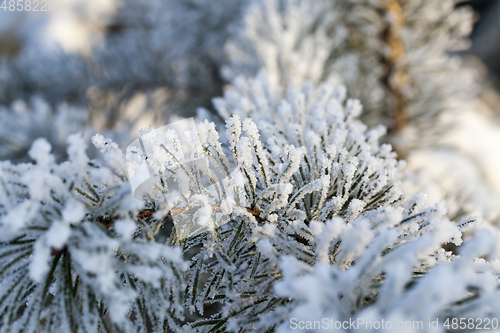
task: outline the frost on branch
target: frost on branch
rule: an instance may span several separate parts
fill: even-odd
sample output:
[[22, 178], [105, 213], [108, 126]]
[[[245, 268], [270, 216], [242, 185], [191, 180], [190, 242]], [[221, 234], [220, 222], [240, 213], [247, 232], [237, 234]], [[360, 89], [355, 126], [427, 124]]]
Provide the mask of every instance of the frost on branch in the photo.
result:
[[490, 120], [480, 115], [482, 107], [478, 105], [477, 74], [456, 53], [467, 48], [474, 20], [474, 12], [466, 6], [456, 6], [457, 1], [361, 0], [331, 1], [285, 0], [251, 0], [243, 12], [243, 19], [233, 29], [226, 46], [227, 61], [222, 71], [226, 79], [232, 80], [239, 75], [252, 76], [265, 71], [273, 88], [279, 85], [286, 87], [308, 80], [316, 84], [336, 80], [346, 85], [349, 96], [360, 99], [365, 109], [360, 119], [370, 126], [384, 124], [388, 129], [388, 136], [383, 139], [392, 144], [400, 157], [407, 160], [411, 170], [421, 174], [417, 182], [410, 185], [412, 190], [428, 192], [437, 201], [446, 200], [452, 213], [460, 217], [480, 212], [488, 221], [498, 221], [498, 157], [495, 150], [490, 150], [491, 140], [498, 140], [497, 130]]
[[[131, 332], [145, 330], [147, 320], [157, 332], [167, 326], [176, 327], [178, 320], [184, 318], [181, 304], [183, 291], [182, 272], [186, 267], [180, 249], [154, 242], [155, 238], [165, 221], [153, 219], [151, 212], [154, 206], [146, 206], [132, 197], [126, 175], [120, 172], [124, 169], [124, 156], [112, 143], [108, 142], [108, 167], [89, 160], [85, 151], [86, 145], [81, 135], [70, 135], [68, 139], [68, 161], [56, 165], [50, 144], [44, 139], [36, 139], [28, 154], [36, 163], [12, 165], [8, 160], [0, 163], [0, 228], [2, 236], [0, 246], [0, 295], [1, 331], [46, 332], [89, 332], [112, 331]], [[134, 317], [134, 322], [128, 321], [128, 317]]]
[[[345, 89], [323, 86], [317, 89], [309, 84], [288, 91], [284, 100], [279, 92], [268, 88], [268, 83], [262, 76], [251, 80], [238, 79], [222, 98], [213, 100], [216, 108], [225, 119], [231, 155], [244, 177], [244, 184], [234, 188], [242, 198], [221, 229], [181, 242], [187, 252], [195, 246], [203, 249], [191, 259], [185, 306], [201, 316], [209, 304], [221, 304], [222, 310], [209, 318], [191, 323], [190, 328], [200, 331], [226, 330], [235, 331], [289, 331], [289, 319], [320, 320], [325, 317], [343, 320], [358, 316], [379, 320], [387, 315], [393, 320], [406, 318], [414, 320], [430, 317], [460, 316], [494, 317], [497, 309], [492, 312], [486, 310], [496, 296], [498, 283], [490, 270], [478, 275], [473, 261], [476, 256], [486, 255], [492, 260], [499, 256], [494, 234], [482, 248], [469, 251], [482, 240], [474, 240], [464, 247], [461, 258], [443, 250], [442, 245], [450, 243], [456, 246], [462, 243], [461, 232], [475, 224], [478, 219], [472, 218], [459, 224], [448, 221], [443, 203], [427, 208], [424, 196], [409, 197], [400, 191], [398, 177], [399, 164], [388, 145], [379, 146], [378, 139], [384, 132], [381, 127], [368, 131], [357, 119], [361, 111], [361, 105], [355, 100], [345, 100]], [[439, 291], [451, 275], [458, 281], [452, 292], [443, 292], [436, 303], [432, 292], [419, 303], [411, 300], [436, 281], [435, 292]], [[464, 279], [452, 274], [457, 270], [464, 273]], [[211, 151], [213, 143], [207, 142], [207, 151]]]
[[[458, 224], [447, 220], [445, 205], [427, 206], [424, 195], [406, 195], [400, 188], [399, 173], [404, 164], [397, 161], [389, 145], [378, 145], [385, 128], [377, 127], [369, 130], [358, 119], [362, 111], [359, 101], [346, 98], [345, 88], [305, 84], [285, 92], [271, 88], [263, 75], [252, 79], [239, 78], [223, 97], [213, 100], [216, 109], [226, 121], [226, 144], [215, 124], [205, 121], [183, 132], [152, 132], [147, 152], [153, 174], [160, 180], [153, 189], [159, 194], [169, 194], [172, 178], [180, 185], [175, 201], [156, 203], [146, 195], [142, 204], [132, 197], [126, 173], [128, 163], [144, 158], [131, 148], [124, 156], [115, 142], [96, 134], [92, 142], [102, 153], [102, 164], [88, 159], [81, 135], [68, 137], [68, 161], [57, 165], [47, 140], [37, 139], [28, 153], [36, 164], [1, 163], [0, 227], [2, 233], [0, 307], [3, 327], [16, 331], [138, 332], [191, 331], [288, 331], [289, 319], [310, 320], [354, 318], [404, 320], [456, 317], [493, 318], [498, 316], [498, 233], [484, 229], [460, 248], [460, 257], [442, 248], [462, 245], [462, 231], [480, 223], [480, 218], [462, 219]], [[191, 142], [190, 158], [207, 162], [184, 165], [182, 142]], [[161, 230], [172, 217], [176, 224], [169, 238]], [[191, 237], [189, 228], [205, 227]], [[196, 131], [200, 144], [193, 144]]]
[[[379, 256], [370, 255], [369, 251], [381, 251], [392, 242], [388, 233], [376, 235], [368, 246], [368, 250], [348, 269], [342, 269], [340, 264], [329, 265], [321, 261], [314, 267], [305, 265], [289, 255], [282, 258], [280, 265], [284, 272], [284, 279], [275, 285], [277, 295], [284, 298], [292, 298], [296, 301], [277, 310], [287, 320], [277, 328], [276, 332], [289, 332], [290, 319], [295, 317], [297, 321], [320, 321], [324, 318], [335, 321], [374, 322], [382, 319], [393, 324], [393, 331], [397, 331], [396, 323], [408, 321], [420, 321], [427, 325], [429, 318], [443, 322], [448, 318], [495, 318], [500, 311], [499, 303], [494, 300], [499, 297], [498, 286], [498, 269], [487, 269], [480, 274], [477, 266], [473, 264], [474, 258], [480, 256], [498, 256], [498, 232], [482, 230], [475, 239], [465, 243], [460, 252], [460, 256], [454, 256], [440, 248], [440, 243], [447, 240], [455, 227], [451, 222], [441, 221], [433, 231], [421, 236], [418, 241], [404, 244], [386, 250], [387, 254]], [[348, 237], [343, 221], [335, 220], [317, 229], [324, 234], [316, 236], [320, 242], [331, 237], [337, 237], [343, 233]], [[432, 269], [422, 266], [416, 269], [424, 258]], [[378, 331], [369, 326], [361, 326], [362, 331]], [[428, 256], [431, 251], [435, 253], [433, 258]], [[444, 331], [443, 326], [437, 331]]]

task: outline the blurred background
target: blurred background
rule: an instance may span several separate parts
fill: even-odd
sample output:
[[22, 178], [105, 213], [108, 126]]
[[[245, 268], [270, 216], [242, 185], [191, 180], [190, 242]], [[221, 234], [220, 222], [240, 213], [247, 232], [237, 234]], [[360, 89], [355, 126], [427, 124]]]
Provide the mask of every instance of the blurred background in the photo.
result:
[[[120, 16], [116, 14], [122, 9], [118, 0], [90, 0], [86, 1], [76, 0], [54, 1], [54, 11], [41, 12], [0, 10], [0, 55], [5, 58], [15, 57], [23, 47], [32, 46], [37, 46], [49, 49], [56, 49], [60, 47], [66, 51], [87, 53], [91, 51], [92, 40], [103, 38], [105, 35], [120, 32]], [[456, 6], [471, 6], [478, 14], [471, 38], [473, 42], [470, 53], [482, 59], [488, 67], [490, 78], [498, 88], [500, 72], [500, 0], [470, 0], [461, 2]], [[128, 4], [122, 2], [122, 6]]]
[[[484, 100], [496, 110], [500, 114], [500, 101], [496, 92], [500, 87], [500, 0], [473, 0], [464, 2], [462, 5], [469, 5], [478, 13], [476, 22], [471, 36], [472, 42], [471, 48], [468, 53], [482, 60], [486, 67], [482, 70], [487, 79], [484, 84], [490, 88], [483, 96]], [[481, 63], [476, 65], [480, 67]]]
[[478, 19], [476, 23], [471, 37], [473, 43], [471, 49], [471, 53], [482, 59], [488, 67], [488, 74], [491, 81], [498, 88], [500, 83], [499, 79], [500, 73], [500, 1], [496, 0], [476, 0], [463, 3], [472, 6], [478, 13]]
[[[21, 9], [10, 10], [9, 1], [5, 1], [5, 8], [0, 9], [0, 62], [4, 68], [9, 63], [9, 70], [0, 75], [0, 80], [11, 82], [0, 84], [0, 103], [6, 105], [19, 98], [30, 98], [32, 94], [41, 94], [49, 102], [64, 100], [81, 102], [82, 95], [101, 94], [99, 108], [112, 108], [124, 100], [129, 100], [134, 91], [160, 87], [169, 87], [168, 95], [159, 104], [169, 100], [169, 113], [178, 111], [182, 102], [190, 104], [181, 107], [183, 113], [200, 105], [207, 105], [207, 96], [215, 96], [221, 93], [220, 87], [214, 87], [213, 82], [220, 82], [218, 70], [214, 60], [220, 57], [224, 36], [224, 30], [240, 12], [242, 6], [236, 1], [217, 1], [218, 5], [210, 8], [195, 0], [177, 1], [152, 1], [146, 5], [145, 1], [115, 0], [52, 0], [47, 2], [46, 12]], [[471, 37], [471, 47], [464, 55], [472, 66], [484, 77], [482, 97], [498, 114], [500, 105], [496, 91], [500, 86], [500, 0], [458, 1], [457, 7], [470, 6], [477, 12], [476, 20]], [[190, 49], [203, 55], [190, 64], [173, 61], [178, 55], [189, 54]], [[91, 73], [81, 57], [99, 57], [97, 63], [102, 66]], [[119, 96], [110, 97], [108, 89], [121, 90]], [[183, 101], [187, 87], [191, 101]], [[174, 16], [180, 9], [184, 12], [181, 19]], [[125, 67], [129, 73], [120, 73]], [[204, 31], [197, 31], [197, 27], [203, 27]]]

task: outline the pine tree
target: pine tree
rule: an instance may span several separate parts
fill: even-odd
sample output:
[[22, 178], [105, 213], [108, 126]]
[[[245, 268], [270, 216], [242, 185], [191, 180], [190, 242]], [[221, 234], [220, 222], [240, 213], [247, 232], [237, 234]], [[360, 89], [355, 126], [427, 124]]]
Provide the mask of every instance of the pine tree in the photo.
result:
[[[187, 167], [178, 163], [183, 150], [175, 142], [193, 139], [193, 128], [179, 137], [170, 131], [166, 137], [153, 137], [152, 171], [160, 178], [155, 190], [166, 191], [167, 178], [174, 176], [187, 182], [182, 196], [166, 211], [165, 204], [136, 201], [131, 194], [126, 174], [127, 161], [137, 161], [137, 153], [130, 149], [125, 156], [113, 142], [100, 135], [93, 137], [93, 144], [103, 152], [103, 162], [88, 160], [82, 136], [68, 136], [68, 161], [57, 165], [48, 143], [44, 139], [36, 140], [29, 152], [36, 164], [2, 163], [1, 227], [2, 231], [2, 294], [1, 299], [2, 331], [47, 332], [127, 331], [158, 332], [166, 329], [206, 331], [251, 331], [286, 330], [288, 318], [300, 313], [311, 321], [317, 317], [300, 309], [310, 303], [327, 305], [324, 314], [340, 319], [370, 313], [372, 319], [389, 314], [391, 319], [456, 316], [493, 317], [497, 314], [494, 300], [498, 282], [494, 275], [496, 262], [481, 262], [479, 274], [472, 259], [480, 256], [497, 257], [497, 235], [486, 231], [470, 241], [459, 258], [441, 249], [443, 243], [461, 244], [461, 232], [480, 221], [476, 218], [464, 219], [457, 224], [446, 219], [443, 205], [427, 208], [419, 196], [410, 198], [400, 189], [399, 170], [402, 166], [388, 144], [378, 145], [378, 139], [385, 133], [381, 127], [370, 130], [357, 120], [362, 108], [357, 100], [345, 100], [345, 88], [317, 87], [307, 84], [289, 91], [285, 100], [270, 88], [263, 77], [250, 80], [240, 81], [236, 91], [215, 102], [219, 111], [236, 114], [226, 121], [228, 144], [222, 146], [214, 123], [205, 121], [196, 127], [201, 146], [193, 149], [193, 158], [207, 157], [210, 167], [207, 173], [213, 186], [206, 188], [200, 181], [200, 170], [196, 164]], [[412, 296], [430, 283], [439, 287], [457, 269], [465, 273], [439, 303], [432, 296], [423, 303], [413, 302]], [[322, 294], [298, 292], [305, 279], [319, 279], [330, 291]], [[192, 237], [185, 238], [194, 222], [206, 226], [206, 231]], [[161, 232], [172, 216], [176, 224], [166, 241]], [[216, 170], [229, 180], [226, 187], [219, 187]], [[208, 317], [203, 315], [215, 302], [221, 310]], [[237, 111], [253, 116], [242, 120]], [[418, 304], [424, 311], [412, 312]], [[331, 288], [342, 288], [338, 296]], [[185, 317], [184, 309], [195, 314]], [[231, 172], [231, 161], [238, 172]], [[490, 304], [493, 312], [484, 310]]]
[[[468, 39], [474, 20], [474, 13], [466, 6], [456, 7], [457, 1], [367, 0], [338, 1], [278, 0], [268, 1], [254, 0], [243, 12], [243, 19], [233, 27], [231, 37], [226, 45], [227, 62], [221, 71], [230, 82], [240, 75], [251, 76], [263, 71], [268, 76], [271, 86], [293, 86], [308, 80], [317, 84], [328, 82], [345, 84], [350, 96], [360, 99], [365, 109], [361, 119], [369, 126], [385, 124], [389, 131], [383, 140], [392, 144], [400, 157], [406, 159], [412, 172], [418, 174], [417, 178], [408, 177], [406, 184], [408, 188], [432, 192], [434, 199], [447, 199], [452, 214], [460, 217], [480, 213], [496, 224], [500, 216], [498, 178], [495, 171], [498, 167], [498, 158], [494, 152], [481, 153], [456, 139], [461, 133], [470, 136], [479, 130], [483, 139], [477, 141], [478, 146], [499, 136], [498, 126], [493, 128], [477, 115], [479, 86], [476, 70], [466, 65], [456, 53], [467, 48], [470, 43]], [[457, 161], [463, 168], [445, 160]], [[454, 128], [462, 132], [451, 135]]]
[[[469, 177], [445, 190], [452, 203], [428, 203], [428, 196], [420, 192], [427, 180], [414, 175], [419, 155], [424, 167], [432, 166], [439, 143], [434, 134], [445, 129], [457, 111], [474, 100], [473, 71], [463, 68], [453, 52], [466, 46], [473, 18], [468, 8], [455, 9], [455, 1], [365, 0], [123, 1], [101, 45], [97, 42], [88, 56], [64, 52], [40, 55], [27, 48], [0, 69], [0, 102], [10, 105], [0, 109], [0, 332], [264, 332], [315, 331], [315, 322], [381, 321], [396, 323], [439, 321], [438, 331], [455, 330], [444, 323], [463, 318], [492, 322], [500, 316], [499, 287], [500, 234], [497, 228], [470, 214], [488, 205], [494, 211], [497, 200], [481, 187], [481, 177], [459, 157], [457, 163]], [[171, 128], [141, 130], [141, 142], [129, 133], [139, 117], [164, 121], [168, 116], [161, 108], [176, 108], [185, 115], [191, 114], [199, 105], [197, 123], [183, 130]], [[138, 192], [132, 182], [146, 164], [152, 186]], [[396, 151], [407, 155], [412, 170], [408, 171]], [[92, 137], [93, 147], [87, 147], [89, 133], [102, 132]], [[376, 326], [360, 326], [362, 331], [378, 331]], [[413, 182], [415, 191], [408, 190], [408, 178]], [[467, 186], [477, 183], [472, 192], [466, 192]]]
[[391, 0], [365, 1], [354, 0], [346, 1], [312, 1], [302, 0], [286, 1], [278, 0], [268, 1], [254, 0], [244, 12], [242, 23], [237, 25], [227, 46], [228, 64], [224, 71], [229, 80], [238, 75], [252, 76], [261, 71], [267, 72], [273, 85], [294, 86], [308, 79], [317, 84], [327, 80], [340, 81], [346, 85], [350, 95], [360, 99], [365, 107], [363, 119], [370, 127], [383, 123], [397, 139], [391, 141], [403, 153], [416, 145], [435, 144], [434, 131], [442, 131], [434, 123], [449, 111], [455, 112], [475, 95], [477, 88], [474, 83], [474, 71], [463, 67], [459, 58], [449, 53], [466, 49], [473, 22], [473, 13], [468, 7], [454, 9], [456, 1], [448, 0], [437, 3], [432, 1]]

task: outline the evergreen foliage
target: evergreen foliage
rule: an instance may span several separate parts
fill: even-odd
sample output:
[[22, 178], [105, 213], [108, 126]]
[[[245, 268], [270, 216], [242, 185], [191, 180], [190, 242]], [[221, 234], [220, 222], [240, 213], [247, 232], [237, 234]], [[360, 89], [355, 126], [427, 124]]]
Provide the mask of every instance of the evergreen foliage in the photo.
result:
[[[500, 234], [496, 227], [469, 213], [481, 210], [482, 184], [468, 193], [465, 188], [481, 180], [474, 173], [444, 194], [452, 199], [452, 210], [445, 202], [428, 203], [427, 195], [419, 192], [424, 182], [406, 169], [402, 157], [424, 156], [424, 168], [441, 140], [436, 136], [454, 122], [453, 115], [475, 99], [474, 72], [463, 67], [455, 52], [466, 47], [474, 16], [466, 7], [455, 8], [455, 0], [249, 0], [123, 1], [103, 40], [92, 45], [90, 54], [69, 53], [61, 50], [41, 54], [28, 46], [0, 68], [0, 167], [0, 333], [15, 332], [290, 332], [292, 322], [337, 321], [439, 321], [438, 332], [446, 332], [446, 318], [499, 319]], [[147, 129], [140, 133], [149, 140], [146, 148], [129, 145], [135, 135], [129, 132], [141, 117], [162, 122], [169, 117], [161, 108], [177, 109], [183, 115], [192, 115], [197, 105], [197, 124], [182, 132]], [[131, 180], [145, 162], [155, 185], [139, 201], [131, 189]], [[136, 99], [143, 100], [148, 113], [139, 114]], [[403, 184], [409, 178], [417, 182], [411, 192]], [[303, 326], [295, 331], [311, 332], [316, 329]], [[495, 207], [496, 199], [489, 196], [488, 207]]]
[[[28, 332], [163, 331], [167, 328], [203, 331], [286, 331], [289, 317], [315, 319], [324, 315], [340, 319], [367, 314], [395, 319], [453, 316], [465, 310], [467, 315], [494, 317], [497, 310], [484, 310], [497, 293], [496, 262], [484, 262], [477, 273], [473, 260], [479, 256], [497, 257], [497, 234], [484, 233], [471, 240], [460, 257], [442, 250], [442, 243], [462, 244], [461, 232], [478, 222], [478, 218], [471, 218], [455, 223], [446, 219], [444, 206], [426, 207], [421, 196], [410, 197], [401, 191], [398, 174], [403, 162], [397, 162], [390, 146], [377, 144], [384, 131], [381, 127], [369, 130], [358, 119], [362, 106], [354, 99], [345, 100], [345, 89], [306, 84], [299, 88], [289, 90], [285, 99], [270, 89], [264, 77], [238, 81], [235, 91], [214, 102], [219, 111], [234, 114], [226, 121], [228, 144], [222, 147], [215, 124], [206, 121], [196, 126], [202, 146], [193, 150], [193, 158], [207, 157], [212, 171], [219, 170], [231, 180], [225, 188], [219, 187], [217, 177], [209, 177], [213, 186], [206, 189], [200, 182], [198, 166], [175, 166], [182, 152], [175, 142], [192, 137], [190, 130], [177, 139], [175, 133], [153, 139], [159, 144], [152, 157], [154, 173], [164, 180], [173, 175], [190, 183], [182, 197], [167, 211], [162, 204], [136, 201], [131, 194], [126, 174], [126, 158], [132, 161], [131, 150], [126, 157], [113, 142], [100, 135], [93, 137], [93, 144], [103, 152], [103, 162], [89, 160], [85, 152], [85, 142], [80, 135], [68, 136], [68, 161], [57, 165], [48, 143], [42, 139], [36, 140], [28, 154], [37, 164], [14, 164], [2, 161], [1, 227], [2, 231], [2, 330]], [[412, 296], [434, 282], [441, 286], [456, 269], [465, 272], [452, 291], [413, 302]], [[185, 227], [194, 220], [208, 227], [206, 231], [193, 237], [182, 237]], [[175, 231], [166, 239], [162, 239], [161, 229], [175, 216]], [[221, 309], [208, 317], [203, 316], [216, 303]], [[224, 200], [230, 200], [230, 210], [223, 212]], [[231, 173], [230, 161], [236, 164], [238, 173]], [[242, 120], [239, 113], [253, 116]]]

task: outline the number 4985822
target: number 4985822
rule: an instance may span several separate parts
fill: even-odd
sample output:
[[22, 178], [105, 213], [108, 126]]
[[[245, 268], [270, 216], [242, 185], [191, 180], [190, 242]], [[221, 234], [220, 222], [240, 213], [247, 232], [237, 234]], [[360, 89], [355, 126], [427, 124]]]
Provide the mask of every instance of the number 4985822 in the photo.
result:
[[7, 11], [35, 11], [33, 12], [39, 11], [43, 12], [44, 11], [53, 11], [54, 9], [53, 0], [3, 0], [3, 1], [0, 7], [0, 10]]

